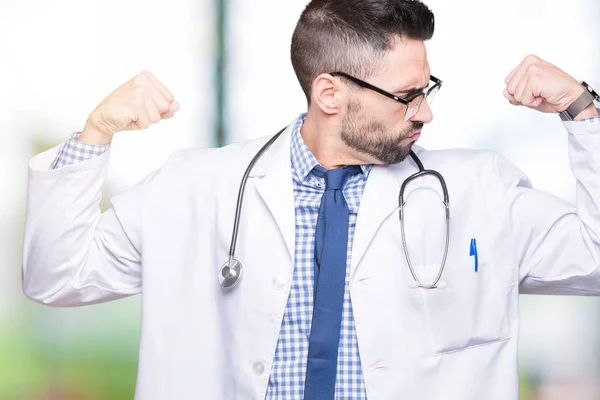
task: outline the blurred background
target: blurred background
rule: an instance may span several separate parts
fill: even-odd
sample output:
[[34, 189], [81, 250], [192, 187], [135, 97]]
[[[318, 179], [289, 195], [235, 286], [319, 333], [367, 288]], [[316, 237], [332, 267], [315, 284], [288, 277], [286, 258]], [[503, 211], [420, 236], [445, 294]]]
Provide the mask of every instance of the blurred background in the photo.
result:
[[[55, 309], [35, 304], [22, 296], [20, 273], [28, 159], [66, 140], [73, 132], [81, 129], [88, 115], [106, 95], [142, 70], [150, 70], [173, 92], [182, 105], [177, 117], [142, 132], [122, 132], [114, 139], [104, 198], [126, 189], [164, 162], [169, 153], [180, 148], [219, 145], [274, 133], [305, 110], [305, 102], [289, 59], [289, 46], [295, 23], [308, 0], [169, 0], [0, 0], [0, 399], [72, 400], [132, 399], [135, 387], [140, 319], [139, 297], [83, 308]], [[491, 1], [469, 0], [425, 0], [436, 15], [436, 33], [427, 46], [433, 74], [444, 80], [444, 87], [436, 99], [433, 123], [425, 130], [419, 144], [427, 148], [463, 147], [496, 150], [518, 165], [530, 177], [536, 187], [574, 201], [574, 182], [568, 162], [567, 137], [558, 117], [511, 106], [502, 95], [505, 76], [528, 54], [533, 53], [600, 89], [600, 2], [596, 0], [513, 0]], [[521, 400], [585, 400], [600, 399], [600, 302], [597, 298], [522, 296], [520, 350]]]

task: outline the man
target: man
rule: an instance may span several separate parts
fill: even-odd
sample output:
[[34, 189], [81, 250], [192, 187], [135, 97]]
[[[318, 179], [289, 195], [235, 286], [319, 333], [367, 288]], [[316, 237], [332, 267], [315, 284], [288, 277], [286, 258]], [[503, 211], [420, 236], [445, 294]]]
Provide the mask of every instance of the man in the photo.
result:
[[[142, 129], [174, 115], [179, 106], [173, 95], [151, 73], [143, 72], [113, 92], [92, 112], [81, 134], [33, 159], [30, 164], [23, 274], [25, 294], [38, 302], [59, 306], [90, 304], [142, 293], [142, 330], [136, 399], [517, 399], [518, 293], [600, 294], [600, 188], [600, 120], [589, 90], [558, 68], [534, 56], [529, 56], [508, 75], [504, 94], [511, 103], [550, 113], [560, 113], [568, 130], [571, 162], [578, 185], [577, 206], [532, 189], [525, 175], [494, 152], [458, 150], [428, 151], [413, 145], [432, 116], [429, 102], [442, 84], [431, 73], [424, 44], [434, 33], [433, 13], [417, 0], [313, 0], [303, 12], [292, 38], [292, 62], [309, 107], [254, 161], [268, 137], [215, 149], [176, 151], [163, 167], [126, 192], [113, 197], [111, 208], [101, 214], [98, 208], [113, 135], [121, 130]], [[246, 178], [240, 208], [237, 191], [251, 161]], [[421, 164], [441, 174], [415, 175]]]

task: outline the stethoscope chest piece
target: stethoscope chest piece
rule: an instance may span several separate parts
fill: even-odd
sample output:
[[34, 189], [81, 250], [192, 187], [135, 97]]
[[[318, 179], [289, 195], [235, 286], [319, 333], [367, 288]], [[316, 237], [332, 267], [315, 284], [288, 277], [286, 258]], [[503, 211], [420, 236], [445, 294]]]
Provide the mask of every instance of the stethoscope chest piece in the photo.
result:
[[219, 280], [219, 284], [225, 289], [231, 289], [237, 285], [240, 282], [243, 270], [242, 265], [240, 261], [234, 258], [233, 258], [228, 261], [221, 267], [220, 272], [218, 276]]

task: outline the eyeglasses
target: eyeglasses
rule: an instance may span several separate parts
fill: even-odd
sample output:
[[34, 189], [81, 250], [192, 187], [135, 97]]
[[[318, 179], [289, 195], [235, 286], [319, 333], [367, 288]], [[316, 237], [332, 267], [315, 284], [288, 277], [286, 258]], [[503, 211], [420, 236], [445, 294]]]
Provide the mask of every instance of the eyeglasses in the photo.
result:
[[409, 100], [404, 99], [352, 76], [342, 72], [331, 72], [330, 76], [340, 76], [345, 78], [364, 88], [369, 89], [403, 104], [407, 107], [404, 116], [404, 121], [407, 121], [416, 115], [424, 98], [426, 98], [430, 106], [442, 85], [442, 81], [434, 76], [430, 76], [430, 80], [434, 83], [426, 92], [422, 92], [413, 97]]

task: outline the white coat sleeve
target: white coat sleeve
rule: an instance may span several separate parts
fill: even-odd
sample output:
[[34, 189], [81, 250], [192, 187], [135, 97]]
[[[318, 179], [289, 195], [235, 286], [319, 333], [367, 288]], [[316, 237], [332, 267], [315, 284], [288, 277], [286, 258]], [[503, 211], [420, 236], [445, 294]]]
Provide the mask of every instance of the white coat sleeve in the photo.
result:
[[144, 186], [151, 176], [124, 193], [115, 196], [111, 199], [112, 207], [102, 213], [100, 209], [101, 189], [105, 179], [110, 150], [97, 157], [53, 170], [48, 169], [60, 150], [61, 145], [33, 157], [29, 164], [23, 255], [22, 278], [23, 289], [26, 296], [40, 303], [58, 306], [73, 306], [103, 302], [139, 293], [141, 288], [140, 212]]
[[568, 134], [570, 165], [576, 180], [576, 201], [575, 205], [550, 194], [533, 189], [527, 177], [514, 166], [499, 156], [495, 156], [495, 168], [504, 186], [498, 194], [502, 202], [498, 205], [506, 238], [506, 252], [514, 256], [513, 263], [517, 266], [521, 293], [544, 294], [600, 295], [600, 119], [564, 122]]

